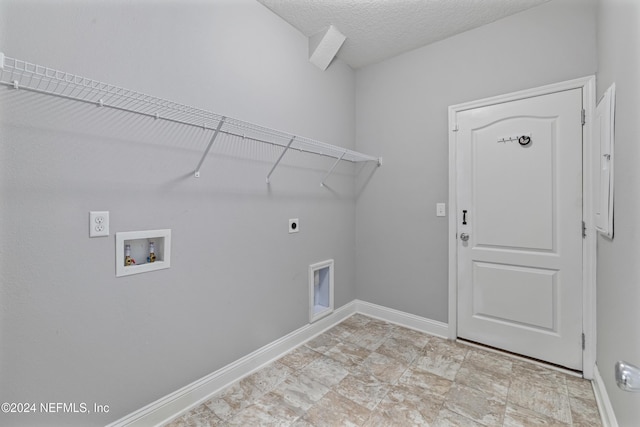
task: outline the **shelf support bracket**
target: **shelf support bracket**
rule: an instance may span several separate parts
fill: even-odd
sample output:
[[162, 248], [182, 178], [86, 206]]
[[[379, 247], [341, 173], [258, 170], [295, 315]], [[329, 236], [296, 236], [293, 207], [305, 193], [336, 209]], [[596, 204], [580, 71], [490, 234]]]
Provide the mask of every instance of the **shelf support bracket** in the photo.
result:
[[206, 149], [203, 155], [196, 168], [195, 173], [195, 177], [198, 178], [200, 177], [200, 169], [212, 146], [220, 131], [220, 130], [224, 123], [226, 119], [226, 117], [222, 117], [222, 118], [218, 124], [213, 135], [210, 140]]
[[269, 184], [270, 182], [270, 177], [282, 159], [284, 155], [288, 150], [291, 146], [294, 140], [295, 140], [295, 136], [291, 138], [291, 139], [286, 147], [282, 152], [277, 160], [271, 169], [266, 178], [266, 183]]
[[343, 159], [347, 152], [346, 151], [342, 153], [342, 154], [335, 162], [325, 175], [320, 184], [321, 188], [325, 186], [325, 182], [327, 179], [331, 174], [342, 159]]

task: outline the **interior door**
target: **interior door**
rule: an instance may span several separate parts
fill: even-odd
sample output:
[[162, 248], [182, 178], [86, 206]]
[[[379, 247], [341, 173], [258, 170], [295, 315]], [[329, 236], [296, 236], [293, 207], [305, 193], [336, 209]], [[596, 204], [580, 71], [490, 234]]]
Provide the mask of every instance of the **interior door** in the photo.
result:
[[458, 337], [582, 371], [582, 89], [574, 89], [457, 112], [456, 118], [457, 185]]

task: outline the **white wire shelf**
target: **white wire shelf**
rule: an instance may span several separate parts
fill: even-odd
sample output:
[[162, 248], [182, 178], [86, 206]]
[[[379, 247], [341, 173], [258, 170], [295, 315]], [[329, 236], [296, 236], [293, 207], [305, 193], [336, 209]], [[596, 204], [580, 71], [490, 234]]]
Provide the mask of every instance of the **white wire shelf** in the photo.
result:
[[195, 176], [199, 177], [201, 168], [217, 136], [221, 133], [255, 141], [283, 147], [283, 151], [266, 178], [267, 184], [271, 175], [289, 149], [333, 158], [337, 160], [329, 170], [322, 181], [322, 185], [340, 161], [358, 162], [375, 162], [379, 167], [382, 163], [380, 158], [368, 155], [315, 140], [272, 129], [175, 102], [39, 65], [8, 57], [0, 52], [0, 84], [19, 90], [23, 90], [60, 97], [71, 100], [97, 105], [101, 107], [138, 114], [156, 119], [192, 126], [213, 131], [212, 136], [199, 163], [195, 169]]

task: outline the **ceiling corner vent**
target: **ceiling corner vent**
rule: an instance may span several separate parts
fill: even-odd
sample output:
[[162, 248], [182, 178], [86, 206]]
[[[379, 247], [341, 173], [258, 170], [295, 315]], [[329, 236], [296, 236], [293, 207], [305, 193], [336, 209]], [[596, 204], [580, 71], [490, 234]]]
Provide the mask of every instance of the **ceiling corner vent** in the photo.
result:
[[309, 58], [310, 62], [322, 70], [326, 70], [342, 45], [347, 38], [337, 28], [331, 25], [328, 28], [309, 37]]

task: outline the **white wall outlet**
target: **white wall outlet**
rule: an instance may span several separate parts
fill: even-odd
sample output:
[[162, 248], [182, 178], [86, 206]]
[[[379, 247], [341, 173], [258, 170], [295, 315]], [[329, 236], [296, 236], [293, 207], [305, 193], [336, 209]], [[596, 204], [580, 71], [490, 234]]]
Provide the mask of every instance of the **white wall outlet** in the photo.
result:
[[299, 219], [295, 218], [296, 219], [289, 219], [289, 233], [295, 233], [299, 232]]
[[436, 208], [436, 214], [438, 217], [442, 217], [446, 216], [446, 207], [445, 203], [437, 203]]
[[98, 237], [109, 236], [109, 211], [91, 211], [89, 214], [89, 237]]

